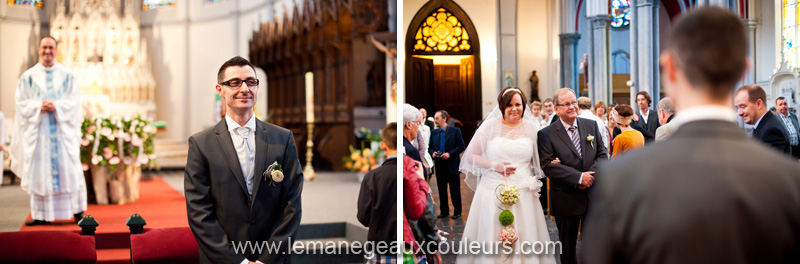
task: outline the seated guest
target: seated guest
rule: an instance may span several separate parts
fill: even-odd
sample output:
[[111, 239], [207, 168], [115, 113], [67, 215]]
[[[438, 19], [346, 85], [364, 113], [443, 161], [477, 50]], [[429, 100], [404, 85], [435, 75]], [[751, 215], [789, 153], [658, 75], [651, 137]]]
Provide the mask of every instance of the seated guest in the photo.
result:
[[755, 126], [751, 136], [777, 150], [791, 156], [789, 137], [786, 129], [779, 119], [774, 116], [766, 107], [766, 92], [759, 85], [750, 84], [739, 88], [735, 93], [734, 102], [735, 106], [738, 110], [738, 115], [742, 117], [745, 123]]
[[[358, 198], [357, 209], [357, 218], [362, 225], [369, 228], [367, 240], [374, 243], [382, 242], [391, 246], [396, 239], [396, 209], [397, 205], [396, 176], [397, 160], [396, 139], [397, 133], [396, 122], [391, 122], [382, 129], [380, 146], [385, 152], [387, 156], [387, 160], [379, 167], [369, 172], [364, 176]], [[376, 257], [387, 262], [396, 261], [396, 255], [390, 252], [379, 252]]]
[[612, 156], [613, 159], [618, 155], [644, 146], [645, 140], [641, 132], [635, 130], [631, 127], [632, 117], [634, 113], [632, 108], [627, 105], [623, 104], [615, 107], [613, 116], [614, 116], [613, 122], [616, 122], [616, 126], [622, 131], [614, 140], [614, 144]]

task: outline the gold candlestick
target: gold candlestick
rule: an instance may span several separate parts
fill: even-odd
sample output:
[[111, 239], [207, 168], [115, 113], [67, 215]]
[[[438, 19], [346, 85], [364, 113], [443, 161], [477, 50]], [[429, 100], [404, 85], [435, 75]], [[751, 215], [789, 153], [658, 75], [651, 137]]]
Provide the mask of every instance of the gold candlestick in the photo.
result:
[[315, 181], [316, 177], [315, 172], [312, 166], [313, 154], [313, 145], [314, 147], [313, 138], [313, 133], [314, 123], [309, 121], [307, 125], [308, 129], [308, 133], [306, 145], [307, 149], [306, 154], [306, 163], [305, 167], [303, 171], [305, 180]]

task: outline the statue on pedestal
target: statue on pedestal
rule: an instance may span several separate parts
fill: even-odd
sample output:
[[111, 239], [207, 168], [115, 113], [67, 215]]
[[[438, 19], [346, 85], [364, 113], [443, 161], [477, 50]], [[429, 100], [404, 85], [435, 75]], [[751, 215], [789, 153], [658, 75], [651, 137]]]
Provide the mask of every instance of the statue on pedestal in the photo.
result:
[[541, 103], [539, 96], [539, 78], [536, 74], [536, 71], [534, 70], [529, 80], [530, 80], [531, 86], [531, 98], [529, 102], [540, 101]]

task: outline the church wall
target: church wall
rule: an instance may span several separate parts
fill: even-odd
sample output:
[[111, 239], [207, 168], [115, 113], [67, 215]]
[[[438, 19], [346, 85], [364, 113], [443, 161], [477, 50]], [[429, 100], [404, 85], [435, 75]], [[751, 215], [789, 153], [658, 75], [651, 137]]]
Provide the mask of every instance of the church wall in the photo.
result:
[[14, 96], [17, 82], [21, 74], [37, 62], [38, 58], [36, 47], [38, 46], [38, 34], [33, 32], [38, 31], [38, 27], [33, 26], [31, 22], [4, 21], [0, 26], [0, 68], [0, 108], [9, 122], [13, 117], [15, 107]]
[[781, 51], [781, 34], [780, 30], [781, 24], [781, 14], [776, 12], [781, 12], [780, 8], [776, 8], [775, 1], [761, 1], [758, 14], [758, 25], [756, 31], [756, 37], [757, 41], [756, 46], [757, 51], [756, 56], [756, 79], [758, 84], [768, 84], [773, 73], [773, 71], [779, 68], [782, 61], [780, 57]]
[[[161, 137], [183, 142], [191, 135], [214, 125], [214, 109], [216, 74], [221, 64], [235, 55], [249, 58], [249, 42], [253, 32], [259, 24], [267, 21], [273, 14], [273, 5], [266, 1], [231, 1], [209, 4], [200, 1], [178, 2], [174, 9], [161, 9], [142, 12], [142, 41], [147, 41], [155, 78], [158, 84], [156, 94], [157, 113], [156, 119], [168, 121], [168, 129]], [[258, 99], [265, 106], [257, 105], [260, 117], [264, 119], [266, 106], [266, 78], [262, 70], [258, 76], [262, 84]], [[277, 1], [275, 5], [283, 3]]]
[[[536, 70], [539, 78], [539, 96], [541, 100], [553, 96], [559, 85], [558, 64], [554, 55], [559, 55], [558, 42], [558, 28], [555, 9], [556, 1], [544, 0], [519, 1], [517, 14], [518, 20], [518, 41], [519, 75], [515, 77], [515, 81], [530, 99], [531, 87], [530, 79], [532, 71]], [[497, 92], [491, 100], [496, 103]]]
[[143, 27], [141, 31], [142, 42], [146, 42], [149, 49], [148, 54], [153, 75], [156, 82], [155, 96], [156, 110], [155, 120], [163, 120], [167, 122], [167, 130], [157, 136], [161, 137], [185, 142], [188, 132], [187, 128], [188, 120], [188, 108], [189, 96], [187, 80], [185, 69], [188, 69], [186, 34], [185, 26], [178, 24], [166, 24], [149, 27]]
[[[496, 103], [496, 97], [499, 90], [497, 58], [498, 50], [498, 20], [497, 11], [498, 5], [496, 0], [489, 1], [483, 0], [459, 0], [455, 1], [469, 16], [478, 33], [480, 42], [481, 64], [482, 107], [484, 115], [489, 113]], [[428, 1], [420, 0], [408, 0], [403, 2], [403, 38], [405, 38], [409, 28], [409, 24], [413, 19], [416, 12]], [[404, 67], [400, 63], [397, 67]]]
[[223, 19], [206, 22], [194, 23], [190, 26], [189, 35], [189, 56], [190, 64], [188, 68], [190, 76], [189, 81], [187, 108], [191, 110], [189, 114], [190, 122], [189, 127], [190, 133], [196, 133], [215, 124], [213, 120], [214, 112], [214, 103], [216, 91], [217, 75], [220, 65], [230, 58], [239, 55], [247, 58], [247, 54], [235, 51], [236, 31], [232, 19]]
[[21, 74], [26, 70], [38, 62], [38, 57], [37, 53], [41, 18], [47, 8], [40, 10], [27, 7], [21, 7], [9, 6], [5, 3], [0, 5], [0, 111], [2, 111], [5, 117], [7, 129], [10, 133], [12, 121], [14, 116], [15, 110], [14, 96], [17, 82]]

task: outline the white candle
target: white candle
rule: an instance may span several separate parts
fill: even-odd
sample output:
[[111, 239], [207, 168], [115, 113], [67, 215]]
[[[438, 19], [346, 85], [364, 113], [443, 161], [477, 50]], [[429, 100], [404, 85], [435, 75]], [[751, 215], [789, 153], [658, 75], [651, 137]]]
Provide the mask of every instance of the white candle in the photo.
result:
[[308, 123], [313, 123], [315, 118], [314, 117], [314, 90], [313, 79], [314, 77], [312, 72], [306, 72], [305, 76], [306, 108], [306, 119]]

